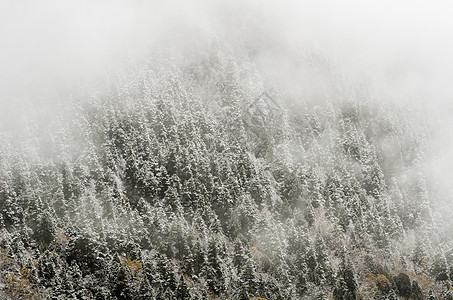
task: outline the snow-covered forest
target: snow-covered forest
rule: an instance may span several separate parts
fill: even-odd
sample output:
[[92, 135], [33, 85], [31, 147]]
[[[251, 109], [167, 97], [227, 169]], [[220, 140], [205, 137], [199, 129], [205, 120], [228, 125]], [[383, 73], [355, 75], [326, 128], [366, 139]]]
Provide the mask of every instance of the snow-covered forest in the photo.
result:
[[[453, 243], [450, 196], [442, 184], [433, 179], [431, 156], [435, 152], [432, 132], [437, 126], [417, 106], [385, 98], [378, 97], [373, 88], [347, 77], [333, 56], [284, 41], [273, 22], [259, 23], [269, 17], [251, 5], [234, 10], [238, 15], [232, 16], [224, 12], [216, 16], [235, 28], [189, 27], [174, 40], [167, 37], [145, 47], [121, 53], [123, 59], [91, 76], [58, 86], [60, 81], [53, 77], [55, 88], [23, 95], [14, 104], [4, 100], [0, 114], [0, 299], [407, 299], [453, 299]], [[288, 69], [291, 77], [280, 78]]]

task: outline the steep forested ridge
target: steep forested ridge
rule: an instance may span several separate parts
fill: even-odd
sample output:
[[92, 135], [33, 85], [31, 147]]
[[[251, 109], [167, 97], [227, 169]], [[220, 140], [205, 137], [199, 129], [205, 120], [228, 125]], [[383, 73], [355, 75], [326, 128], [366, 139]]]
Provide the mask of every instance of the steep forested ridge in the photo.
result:
[[269, 86], [254, 63], [251, 52], [237, 53], [219, 48], [214, 43], [203, 53], [184, 60], [170, 59], [164, 63], [142, 62], [124, 72], [110, 76], [93, 88], [89, 86], [54, 95], [57, 105], [47, 110], [38, 104], [30, 108], [26, 119], [17, 121], [20, 127], [0, 122], [0, 295], [2, 299], [391, 299], [451, 299], [453, 252], [451, 241], [439, 234], [441, 209], [424, 174], [424, 150], [428, 147], [423, 127], [413, 123], [404, 108], [372, 99], [364, 89], [346, 86], [324, 60], [312, 54], [301, 57], [298, 63], [330, 74], [321, 98], [297, 99], [288, 91]]

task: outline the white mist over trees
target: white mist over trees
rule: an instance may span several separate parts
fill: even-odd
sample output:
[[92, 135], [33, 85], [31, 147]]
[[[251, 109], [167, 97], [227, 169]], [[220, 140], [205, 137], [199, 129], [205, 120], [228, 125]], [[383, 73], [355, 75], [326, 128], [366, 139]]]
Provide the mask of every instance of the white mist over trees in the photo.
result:
[[0, 38], [0, 194], [0, 297], [7, 299], [423, 299], [450, 299], [453, 276], [452, 201], [449, 184], [451, 134], [449, 78], [451, 74], [449, 5], [415, 2], [400, 4], [386, 1], [368, 5], [357, 1], [332, 2], [326, 1], [195, 1], [158, 3], [154, 1], [41, 1], [5, 1], [0, 4]]

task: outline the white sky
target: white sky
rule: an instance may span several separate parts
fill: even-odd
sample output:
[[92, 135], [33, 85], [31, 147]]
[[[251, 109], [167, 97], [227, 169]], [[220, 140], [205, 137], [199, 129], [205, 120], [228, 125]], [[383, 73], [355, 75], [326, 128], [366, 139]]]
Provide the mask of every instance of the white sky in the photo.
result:
[[[453, 113], [453, 2], [437, 0], [378, 0], [313, 0], [309, 1], [293, 0], [268, 1], [264, 0], [233, 1], [209, 0], [178, 1], [112, 0], [41, 0], [0, 0], [0, 111], [14, 111], [16, 102], [33, 101], [59, 88], [66, 88], [81, 80], [86, 80], [95, 74], [114, 70], [117, 63], [125, 52], [142, 47], [154, 47], [166, 36], [176, 43], [185, 38], [187, 28], [203, 27], [223, 37], [225, 32], [234, 30], [236, 17], [258, 18], [258, 22], [266, 22], [266, 26], [297, 45], [318, 49], [336, 61], [343, 73], [359, 83], [364, 83], [374, 88], [377, 97], [393, 97], [425, 108], [438, 114], [439, 130], [434, 134], [444, 150], [439, 157], [446, 157], [438, 164], [446, 167], [445, 174], [452, 166], [453, 157], [447, 154], [453, 145], [452, 123]], [[238, 32], [232, 37], [238, 37], [242, 33]]]

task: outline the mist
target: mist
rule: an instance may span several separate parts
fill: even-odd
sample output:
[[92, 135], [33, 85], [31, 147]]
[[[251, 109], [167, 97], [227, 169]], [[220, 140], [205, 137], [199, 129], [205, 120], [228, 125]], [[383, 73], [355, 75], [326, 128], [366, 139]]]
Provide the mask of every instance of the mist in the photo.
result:
[[265, 70], [273, 69], [284, 82], [300, 70], [292, 64], [290, 55], [311, 51], [327, 58], [351, 84], [368, 86], [376, 98], [404, 101], [444, 112], [450, 111], [449, 102], [452, 91], [450, 81], [453, 60], [449, 55], [453, 47], [453, 43], [449, 37], [453, 25], [449, 18], [452, 8], [447, 1], [437, 1], [433, 5], [423, 1], [364, 3], [360, 1], [284, 1], [277, 4], [269, 1], [233, 1], [228, 3], [201, 0], [182, 3], [170, 1], [163, 4], [152, 1], [82, 1], [63, 3], [56, 1], [44, 1], [37, 3], [30, 1], [3, 1], [1, 12], [1, 78], [2, 105], [10, 104], [19, 98], [36, 98], [52, 91], [73, 88], [80, 83], [119, 69], [129, 57], [144, 56], [152, 60], [159, 48], [186, 55], [195, 41], [204, 35], [234, 48], [256, 47], [256, 61], [265, 75]]
[[[406, 93], [417, 90], [414, 95], [433, 99], [425, 102], [448, 102], [449, 90], [448, 80], [453, 60], [448, 54], [453, 46], [453, 42], [448, 37], [453, 24], [448, 18], [453, 8], [445, 1], [438, 1], [434, 4], [428, 4], [423, 1], [365, 3], [358, 1], [344, 1], [338, 4], [327, 1], [285, 1], [275, 4], [268, 1], [249, 1], [224, 3], [220, 1], [190, 1], [183, 4], [172, 1], [161, 4], [151, 1], [82, 1], [63, 3], [56, 1], [44, 1], [38, 4], [31, 1], [2, 1], [2, 69], [1, 78], [3, 94], [31, 93], [35, 91], [51, 89], [59, 79], [63, 85], [70, 86], [73, 80], [80, 80], [118, 67], [118, 60], [147, 51], [147, 55], [160, 44], [181, 52], [178, 46], [188, 48], [198, 34], [210, 36], [234, 47], [239, 47], [262, 40], [266, 44], [257, 55], [274, 54], [273, 59], [285, 59], [284, 54], [291, 51], [315, 51], [337, 64], [341, 73], [360, 84], [371, 85], [389, 85], [398, 92], [402, 90]], [[266, 37], [256, 36], [262, 32]]]
[[453, 75], [453, 41], [449, 36], [453, 28], [453, 22], [450, 17], [453, 7], [447, 0], [428, 3], [424, 1], [383, 1], [366, 3], [362, 1], [280, 1], [276, 3], [269, 1], [189, 1], [182, 3], [167, 1], [163, 4], [156, 1], [65, 1], [37, 1], [2, 1], [0, 12], [1, 21], [0, 32], [2, 44], [0, 51], [0, 105], [3, 119], [14, 123], [29, 107], [52, 110], [56, 101], [63, 101], [67, 92], [85, 86], [95, 86], [97, 82], [131, 66], [131, 59], [158, 61], [166, 54], [168, 59], [184, 59], [202, 49], [191, 48], [199, 38], [206, 37], [237, 50], [252, 49], [254, 62], [269, 85], [290, 94], [289, 102], [311, 99], [322, 102], [324, 95], [323, 86], [330, 84], [332, 74], [325, 74], [294, 63], [294, 59], [309, 53], [323, 57], [334, 71], [339, 73], [346, 85], [366, 88], [375, 101], [396, 103], [410, 108], [415, 116], [434, 126], [428, 133], [435, 150], [430, 156], [435, 168], [450, 181], [449, 171], [453, 160], [449, 153], [452, 145], [452, 104], [453, 86], [450, 81]]
[[[8, 166], [7, 156], [16, 159], [3, 173], [35, 192], [22, 203], [36, 199], [43, 216], [32, 217], [28, 232], [32, 238], [43, 232], [35, 246], [39, 255], [47, 250], [75, 249], [80, 236], [116, 250], [106, 250], [115, 267], [127, 273], [137, 292], [144, 265], [153, 270], [173, 269], [179, 292], [186, 281], [191, 295], [234, 295], [246, 271], [228, 269], [239, 256], [246, 257], [248, 271], [265, 283], [269, 276], [304, 281], [303, 288], [278, 286], [287, 299], [316, 292], [341, 299], [335, 280], [344, 276], [343, 268], [354, 265], [361, 295], [397, 293], [405, 297], [396, 274], [409, 274], [411, 282], [422, 282], [418, 276], [432, 276], [422, 288], [425, 295], [432, 291], [440, 295], [444, 281], [426, 271], [435, 269], [437, 261], [411, 259], [419, 242], [426, 246], [426, 257], [438, 255], [451, 263], [448, 276], [453, 280], [453, 256], [446, 245], [440, 253], [435, 242], [452, 233], [453, 131], [453, 38], [453, 5], [447, 1], [295, 1], [230, 0], [152, 1], [133, 0], [25, 1], [0, 1], [0, 142], [0, 163]], [[186, 248], [203, 255], [217, 274], [189, 278], [184, 268]], [[404, 208], [417, 202], [423, 191], [425, 180], [435, 214], [417, 224]], [[377, 210], [382, 218], [357, 235], [362, 223], [344, 212], [351, 210], [348, 201], [362, 201], [372, 217]], [[198, 188], [192, 180], [205, 162], [216, 172], [225, 167], [227, 175], [209, 174], [212, 193]], [[46, 176], [45, 166], [55, 172], [55, 185], [49, 178], [38, 179], [50, 186], [47, 192], [32, 188], [35, 179], [19, 180], [21, 171]], [[317, 275], [309, 268], [311, 251], [332, 257], [316, 265], [329, 264], [331, 275]], [[283, 267], [271, 264], [287, 256], [289, 261], [302, 253], [304, 258], [291, 263], [311, 274], [302, 280]], [[326, 197], [338, 179], [360, 190], [355, 196]], [[249, 108], [268, 96], [260, 127]], [[369, 256], [378, 261], [382, 256], [385, 271], [374, 272], [363, 267]], [[194, 236], [188, 245], [167, 245], [161, 240], [183, 240], [172, 235]], [[365, 144], [354, 155], [343, 141], [350, 137]], [[389, 290], [367, 283], [378, 279], [364, 274], [388, 277]], [[72, 256], [57, 258], [70, 264], [90, 255], [71, 250]], [[344, 117], [348, 104], [359, 114], [357, 102], [363, 102], [363, 116]], [[17, 187], [9, 197], [5, 183], [0, 189], [1, 200], [23, 196]], [[137, 227], [149, 232], [149, 240], [144, 242], [133, 239]], [[19, 157], [33, 157], [31, 167], [9, 172], [22, 162]], [[405, 165], [405, 147], [418, 150], [411, 162]], [[440, 226], [438, 240], [423, 240], [435, 226]], [[211, 285], [210, 277], [227, 278], [220, 289]], [[149, 283], [154, 294], [173, 289]], [[396, 232], [385, 243], [378, 239], [386, 230]], [[223, 163], [202, 161], [208, 154], [220, 157]], [[0, 220], [5, 229], [17, 219], [8, 216]], [[70, 212], [58, 212], [60, 198]], [[209, 261], [210, 256], [222, 257], [220, 264]], [[194, 140], [182, 138], [186, 129]], [[234, 169], [235, 160], [247, 162]], [[0, 297], [5, 282], [0, 275]], [[259, 296], [246, 289], [247, 298]], [[348, 176], [357, 170], [355, 183]], [[83, 276], [98, 272], [82, 270]], [[30, 289], [41, 291], [38, 283]], [[15, 207], [5, 200], [4, 207]], [[187, 157], [196, 157], [194, 165]], [[389, 222], [390, 215], [399, 221]], [[369, 188], [374, 184], [384, 188]]]

